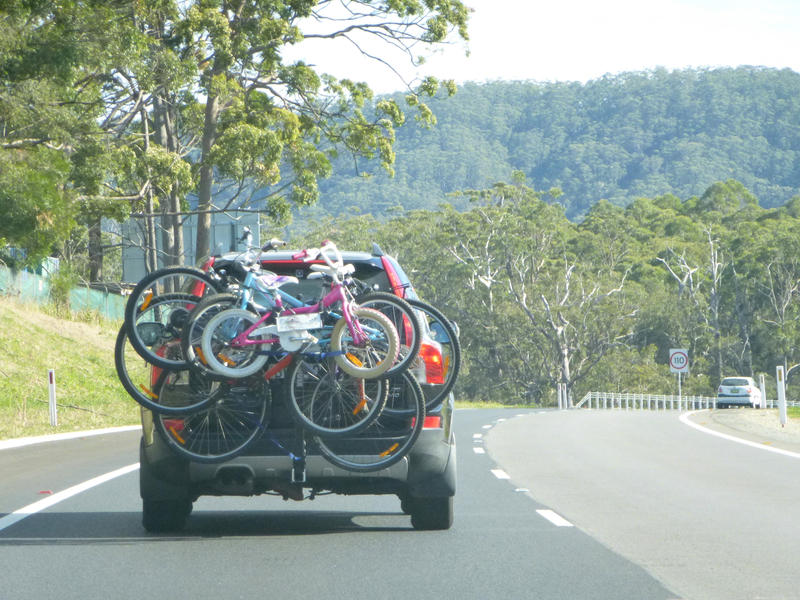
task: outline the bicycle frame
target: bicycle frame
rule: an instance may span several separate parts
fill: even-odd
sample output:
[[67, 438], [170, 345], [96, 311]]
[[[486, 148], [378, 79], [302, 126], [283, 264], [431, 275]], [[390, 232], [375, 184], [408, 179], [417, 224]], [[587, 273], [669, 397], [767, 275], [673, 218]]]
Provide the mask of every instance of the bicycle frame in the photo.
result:
[[[277, 289], [272, 299], [279, 314], [294, 315], [320, 313], [334, 305], [341, 304], [342, 308], [342, 315], [355, 344], [359, 345], [364, 343], [369, 337], [360, 324], [353, 316], [351, 304], [346, 294], [344, 285], [340, 283], [334, 283], [330, 292], [318, 302], [314, 304], [288, 307], [284, 309], [283, 297], [291, 298], [295, 302], [300, 302], [293, 297]], [[231, 341], [231, 346], [238, 347], [261, 344], [270, 344], [278, 342], [279, 338], [274, 338], [258, 340], [249, 339], [249, 336], [273, 315], [276, 311], [268, 311], [251, 326]], [[245, 286], [248, 291], [253, 291], [251, 274], [248, 275]], [[248, 294], [244, 294], [242, 305], [247, 305], [249, 299]]]

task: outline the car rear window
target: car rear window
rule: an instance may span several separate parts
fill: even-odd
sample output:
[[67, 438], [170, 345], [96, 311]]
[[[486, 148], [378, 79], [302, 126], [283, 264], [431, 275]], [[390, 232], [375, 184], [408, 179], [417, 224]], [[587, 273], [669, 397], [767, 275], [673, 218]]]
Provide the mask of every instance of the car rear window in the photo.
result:
[[721, 385], [728, 386], [744, 386], [749, 384], [748, 380], [744, 378], [726, 378], [722, 381]]
[[[329, 290], [323, 279], [306, 279], [310, 272], [309, 265], [302, 264], [270, 263], [266, 261], [262, 263], [264, 269], [283, 275], [290, 275], [298, 278], [300, 283], [283, 285], [281, 289], [291, 295], [305, 302], [316, 301]], [[385, 271], [378, 267], [367, 263], [354, 263], [356, 268], [354, 277], [373, 289], [383, 291], [390, 291], [391, 286]]]

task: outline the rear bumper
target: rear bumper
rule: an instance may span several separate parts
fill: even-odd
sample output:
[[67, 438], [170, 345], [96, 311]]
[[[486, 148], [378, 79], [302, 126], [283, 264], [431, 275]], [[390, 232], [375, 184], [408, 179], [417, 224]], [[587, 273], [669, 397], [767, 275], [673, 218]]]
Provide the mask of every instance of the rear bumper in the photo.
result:
[[733, 405], [746, 406], [752, 406], [758, 403], [750, 400], [752, 399], [748, 396], [717, 396], [716, 400], [717, 404]]
[[[222, 463], [209, 464], [190, 462], [175, 454], [152, 428], [148, 414], [143, 414], [143, 438], [140, 475], [142, 497], [150, 499], [195, 498], [204, 495], [256, 495], [281, 488], [292, 482], [293, 460], [287, 450], [294, 448], [294, 430], [276, 430], [264, 435], [244, 454]], [[305, 467], [305, 481], [298, 482], [303, 488], [345, 494], [393, 494], [417, 497], [439, 497], [454, 496], [456, 488], [456, 453], [452, 425], [453, 400], [452, 395], [441, 409], [443, 427], [423, 430], [410, 453], [395, 465], [375, 473], [353, 473], [334, 466], [314, 451], [313, 444], [309, 444]]]

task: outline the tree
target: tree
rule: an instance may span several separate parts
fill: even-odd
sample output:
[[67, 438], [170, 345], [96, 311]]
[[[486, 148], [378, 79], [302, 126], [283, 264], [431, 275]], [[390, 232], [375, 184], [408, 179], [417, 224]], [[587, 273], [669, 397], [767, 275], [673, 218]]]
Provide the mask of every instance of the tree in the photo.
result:
[[[176, 97], [183, 103], [179, 111], [194, 114], [184, 125], [197, 139], [197, 161], [198, 229], [196, 247], [198, 258], [209, 254], [211, 211], [248, 202], [239, 195], [254, 188], [266, 188], [266, 213], [279, 223], [288, 219], [290, 205], [309, 205], [318, 199], [317, 180], [331, 173], [331, 157], [341, 150], [368, 157], [378, 157], [388, 170], [393, 162], [394, 128], [404, 123], [404, 114], [396, 100], [383, 99], [366, 108], [373, 95], [367, 85], [320, 74], [304, 62], [285, 63], [281, 50], [308, 37], [357, 39], [358, 32], [410, 50], [413, 43], [439, 43], [454, 29], [466, 39], [467, 10], [459, 0], [418, 0], [354, 1], [342, 3], [345, 13], [328, 10], [335, 0], [302, 0], [280, 4], [269, 0], [220, 0], [175, 3], [171, 19], [152, 31], [152, 40], [195, 60], [196, 72]], [[433, 117], [420, 96], [436, 94], [438, 81], [427, 80], [406, 99], [428, 121]], [[218, 180], [232, 181], [235, 187], [226, 206], [214, 206], [213, 197]], [[324, 33], [303, 34], [314, 19], [335, 26]]]
[[[98, 244], [100, 217], [120, 214], [120, 207], [146, 215], [150, 268], [154, 268], [155, 214], [160, 213], [168, 262], [178, 261], [182, 252], [178, 215], [186, 212], [187, 160], [195, 166], [199, 218], [197, 252], [200, 257], [209, 252], [210, 212], [247, 204], [254, 189], [266, 189], [266, 212], [279, 223], [287, 220], [290, 206], [312, 204], [318, 196], [317, 179], [331, 173], [331, 158], [341, 151], [378, 159], [391, 171], [395, 128], [406, 120], [398, 102], [390, 98], [375, 101], [367, 85], [318, 73], [306, 63], [284, 61], [283, 49], [307, 37], [325, 39], [344, 38], [361, 45], [365, 36], [405, 50], [413, 61], [412, 47], [443, 42], [453, 31], [466, 40], [467, 8], [458, 0], [298, 0], [286, 3], [267, 0], [147, 0], [27, 3], [19, 0], [7, 4], [0, 16], [8, 27], [0, 38], [4, 51], [0, 71], [7, 86], [0, 101], [4, 150], [54, 148], [64, 151], [75, 167], [63, 180], [64, 202], [89, 225], [91, 242]], [[408, 92], [406, 102], [424, 122], [434, 118], [422, 98], [436, 94], [440, 83], [430, 78]], [[222, 181], [231, 188], [224, 207], [211, 202]], [[364, 45], [362, 51], [381, 61], [381, 50]], [[309, 30], [314, 22], [332, 25], [325, 31]], [[28, 105], [37, 107], [31, 114], [25, 112]]]

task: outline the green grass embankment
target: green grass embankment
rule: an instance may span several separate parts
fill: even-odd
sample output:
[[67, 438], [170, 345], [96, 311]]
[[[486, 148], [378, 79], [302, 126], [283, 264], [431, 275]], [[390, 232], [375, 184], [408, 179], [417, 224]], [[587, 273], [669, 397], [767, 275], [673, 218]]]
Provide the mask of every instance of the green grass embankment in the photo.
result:
[[[0, 297], [0, 439], [132, 424], [138, 423], [138, 406], [124, 391], [117, 378], [114, 363], [114, 343], [120, 324], [97, 319], [81, 321], [53, 316], [34, 304], [22, 304], [6, 297]], [[48, 369], [54, 369], [58, 410], [58, 427], [50, 426]]]

